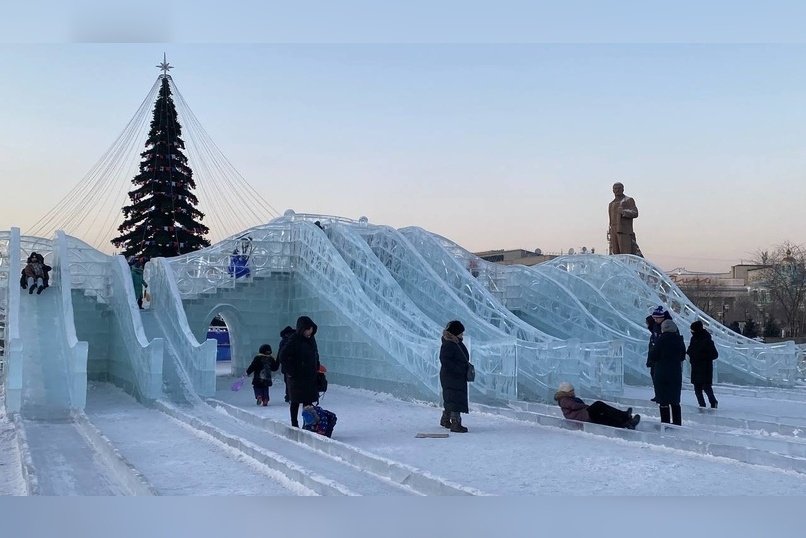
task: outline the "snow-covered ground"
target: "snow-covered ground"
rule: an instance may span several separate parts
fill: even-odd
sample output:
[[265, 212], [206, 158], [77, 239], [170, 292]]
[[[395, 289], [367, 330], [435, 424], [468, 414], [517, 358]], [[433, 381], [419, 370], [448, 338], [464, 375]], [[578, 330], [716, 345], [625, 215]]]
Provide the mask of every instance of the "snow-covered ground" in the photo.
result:
[[[471, 432], [442, 438], [416, 438], [418, 432], [446, 433], [438, 424], [440, 409], [428, 404], [398, 400], [392, 396], [332, 385], [320, 404], [339, 415], [332, 441], [289, 428], [288, 406], [282, 401], [282, 383], [272, 387], [269, 407], [256, 407], [249, 384], [237, 392], [230, 391], [231, 376], [219, 376], [219, 390], [209, 405], [183, 408], [166, 403], [147, 409], [112, 384], [92, 383], [89, 389], [86, 416], [128, 467], [128, 478], [115, 478], [125, 471], [112, 472], [107, 493], [82, 485], [82, 480], [120, 464], [97, 456], [50, 469], [48, 463], [75, 452], [78, 442], [58, 428], [27, 423], [27, 441], [40, 494], [75, 495], [125, 493], [136, 478], [157, 495], [424, 495], [441, 494], [536, 495], [806, 495], [806, 477], [801, 466], [806, 452], [806, 428], [797, 427], [806, 419], [806, 391], [778, 391], [779, 397], [759, 397], [760, 392], [738, 388], [716, 388], [721, 408], [715, 413], [684, 409], [684, 429], [660, 432], [646, 389], [630, 388], [622, 401], [647, 411], [636, 433], [599, 427], [583, 431], [568, 429], [553, 406], [526, 406], [516, 410], [473, 406], [463, 421]], [[21, 473], [19, 444], [7, 417], [0, 417], [0, 494], [21, 495], [27, 490]], [[64, 456], [38, 456], [42, 443], [54, 445], [73, 443]], [[739, 428], [730, 420], [752, 418], [760, 429]], [[730, 457], [718, 457], [705, 453], [707, 447], [723, 448]], [[109, 453], [94, 446], [98, 441], [88, 441], [92, 453]], [[693, 394], [685, 392], [684, 403], [694, 404]], [[758, 466], [741, 460], [762, 462]]]

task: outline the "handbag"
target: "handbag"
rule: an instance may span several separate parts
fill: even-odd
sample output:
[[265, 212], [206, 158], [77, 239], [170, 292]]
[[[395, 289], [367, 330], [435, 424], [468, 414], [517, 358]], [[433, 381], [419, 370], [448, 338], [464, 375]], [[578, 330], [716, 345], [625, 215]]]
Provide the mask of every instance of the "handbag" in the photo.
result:
[[468, 363], [467, 373], [466, 374], [466, 378], [467, 382], [473, 382], [475, 379], [475, 368], [473, 364], [472, 363]]

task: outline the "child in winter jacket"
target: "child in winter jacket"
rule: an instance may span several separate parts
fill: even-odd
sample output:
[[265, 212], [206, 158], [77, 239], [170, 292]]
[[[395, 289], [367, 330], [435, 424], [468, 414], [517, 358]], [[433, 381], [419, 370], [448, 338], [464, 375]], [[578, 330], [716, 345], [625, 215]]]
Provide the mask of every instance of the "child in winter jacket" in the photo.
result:
[[30, 294], [36, 293], [40, 295], [46, 286], [47, 272], [52, 268], [44, 263], [44, 258], [40, 255], [36, 253], [32, 253], [27, 259], [27, 263], [22, 272], [25, 282], [23, 289], [28, 288]]
[[271, 345], [264, 344], [260, 346], [258, 355], [254, 357], [252, 362], [245, 373], [248, 375], [253, 374], [253, 379], [252, 383], [257, 405], [267, 406], [269, 401], [269, 388], [272, 384], [271, 372], [279, 370], [279, 361], [273, 357]]

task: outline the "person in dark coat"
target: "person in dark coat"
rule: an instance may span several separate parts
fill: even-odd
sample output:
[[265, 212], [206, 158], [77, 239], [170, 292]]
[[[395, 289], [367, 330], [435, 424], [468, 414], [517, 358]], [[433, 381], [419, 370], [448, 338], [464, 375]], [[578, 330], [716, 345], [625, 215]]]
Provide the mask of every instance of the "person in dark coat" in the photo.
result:
[[299, 427], [298, 418], [300, 403], [304, 406], [311, 405], [319, 400], [319, 394], [316, 387], [316, 376], [320, 366], [317, 344], [314, 337], [318, 327], [308, 316], [300, 316], [297, 321], [295, 332], [283, 347], [279, 358], [286, 377], [289, 398], [291, 423], [292, 427]]
[[[279, 357], [283, 349], [290, 339], [293, 334], [295, 333], [295, 329], [290, 326], [286, 326], [280, 333], [281, 340], [278, 346], [278, 357]], [[288, 393], [288, 384], [284, 369], [281, 369], [281, 373], [283, 374], [283, 378], [285, 387], [285, 392], [284, 401], [288, 403], [290, 400]]]
[[681, 411], [680, 402], [682, 386], [682, 363], [685, 359], [686, 348], [683, 339], [678, 330], [676, 325], [670, 318], [661, 323], [661, 334], [651, 352], [651, 359], [655, 366], [655, 377], [654, 384], [657, 401], [660, 407], [661, 422], [669, 423], [671, 414], [671, 423], [681, 426]]
[[[672, 318], [670, 314], [661, 304], [653, 310], [653, 312], [646, 319], [647, 328], [650, 332], [650, 337], [648, 347], [646, 366], [650, 369], [650, 374], [654, 387], [654, 375], [655, 369], [651, 357], [651, 352], [654, 346], [661, 334], [661, 325], [664, 320]], [[651, 401], [656, 402], [657, 400], [654, 395]]]
[[21, 286], [24, 289], [28, 289], [29, 295], [36, 291], [37, 295], [42, 293], [46, 286], [47, 271], [52, 268], [44, 264], [44, 258], [40, 255], [34, 252], [28, 257], [27, 262], [22, 271]]
[[714, 395], [712, 387], [713, 371], [713, 361], [718, 358], [718, 352], [710, 334], [704, 327], [702, 321], [698, 320], [691, 324], [690, 328], [692, 333], [691, 339], [687, 351], [691, 366], [691, 382], [694, 388], [699, 407], [705, 407], [703, 392], [707, 395], [711, 408], [717, 409], [718, 402]]
[[276, 371], [279, 367], [279, 361], [272, 356], [272, 347], [268, 344], [264, 344], [260, 346], [258, 355], [254, 357], [252, 362], [245, 373], [248, 375], [253, 374], [253, 379], [252, 383], [257, 405], [267, 406], [270, 399], [269, 392], [269, 388], [272, 384], [271, 372]]
[[589, 405], [575, 395], [575, 389], [570, 383], [564, 382], [559, 385], [554, 397], [563, 412], [563, 416], [567, 419], [593, 423], [620, 428], [634, 429], [640, 421], [640, 414], [633, 415], [631, 406], [625, 412], [598, 400]]
[[467, 376], [469, 365], [469, 353], [462, 340], [463, 338], [464, 327], [459, 320], [450, 321], [442, 335], [442, 341], [439, 358], [441, 366], [440, 371], [440, 379], [443, 396], [443, 410], [440, 425], [457, 433], [464, 433], [469, 430], [461, 424], [461, 413], [469, 413]]

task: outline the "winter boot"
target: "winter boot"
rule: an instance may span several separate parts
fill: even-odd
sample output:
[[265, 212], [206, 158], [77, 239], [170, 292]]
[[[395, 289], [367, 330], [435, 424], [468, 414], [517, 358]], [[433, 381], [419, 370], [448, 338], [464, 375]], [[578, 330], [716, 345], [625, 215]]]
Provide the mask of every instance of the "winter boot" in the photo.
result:
[[671, 423], [671, 413], [669, 405], [659, 405], [661, 423]]
[[263, 398], [262, 401], [262, 406], [267, 406], [269, 401], [269, 398]]
[[29, 287], [28, 293], [32, 295], [37, 288], [37, 286], [33, 285]]
[[443, 410], [442, 415], [440, 421], [440, 426], [447, 429], [450, 429], [451, 425], [450, 418], [450, 414], [447, 410]]
[[39, 286], [37, 289], [36, 294], [39, 295], [40, 295], [45, 288], [44, 286]]
[[462, 425], [461, 421], [461, 417], [460, 413], [456, 412], [452, 412], [450, 418], [450, 431], [454, 433], [464, 433], [468, 432], [468, 429]]
[[678, 404], [671, 404], [671, 413], [672, 423], [679, 426], [682, 425], [681, 406]]
[[641, 419], [640, 414], [637, 414], [632, 417], [627, 426], [628, 429], [635, 430], [637, 426]]

